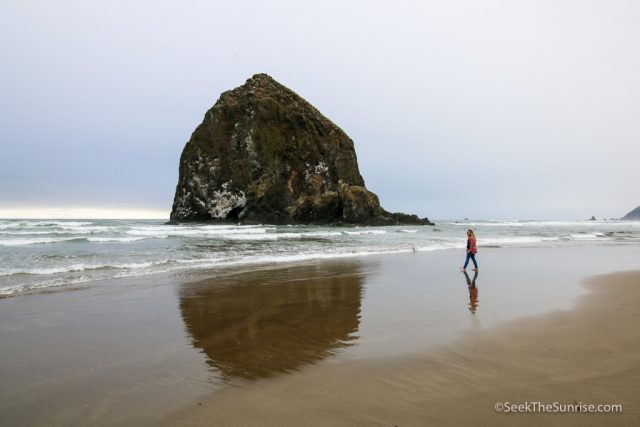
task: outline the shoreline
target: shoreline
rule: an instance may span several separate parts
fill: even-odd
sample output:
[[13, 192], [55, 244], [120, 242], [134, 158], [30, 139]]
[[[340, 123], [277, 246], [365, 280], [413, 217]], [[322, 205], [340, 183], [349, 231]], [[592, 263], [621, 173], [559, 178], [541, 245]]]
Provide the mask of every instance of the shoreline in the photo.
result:
[[[532, 425], [594, 425], [633, 424], [640, 418], [640, 405], [637, 400], [640, 390], [640, 317], [636, 307], [640, 306], [640, 269], [593, 276], [582, 280], [589, 293], [579, 297], [576, 307], [518, 319], [484, 330], [469, 331], [457, 341], [421, 355], [378, 360], [350, 361], [339, 364], [311, 367], [293, 376], [273, 378], [252, 386], [219, 391], [196, 405], [169, 418], [166, 425], [198, 426], [203, 425], [247, 426], [270, 425], [299, 425], [302, 419], [306, 425], [455, 425], [472, 423], [486, 425], [512, 425], [517, 422]], [[527, 402], [559, 405], [622, 404], [622, 413], [500, 413], [495, 410], [495, 404], [523, 404]]]
[[[160, 423], [191, 425], [207, 423], [211, 415], [198, 415], [224, 404], [220, 425], [241, 425], [273, 420], [272, 424], [299, 424], [297, 409], [314, 402], [319, 424], [420, 424], [420, 413], [406, 406], [417, 396], [430, 396], [437, 401], [446, 381], [460, 379], [460, 391], [480, 377], [486, 382], [501, 378], [491, 357], [480, 361], [480, 370], [468, 359], [468, 354], [482, 347], [470, 347], [469, 333], [491, 338], [489, 351], [501, 360], [505, 343], [492, 335], [513, 322], [547, 316], [551, 312], [572, 313], [579, 310], [590, 289], [578, 284], [578, 277], [620, 270], [639, 269], [640, 246], [610, 247], [483, 249], [474, 293], [458, 268], [463, 260], [459, 251], [438, 251], [273, 265], [262, 269], [235, 269], [224, 275], [203, 272], [114, 280], [68, 292], [53, 292], [0, 299], [0, 399], [0, 424], [27, 425], [156, 425]], [[460, 368], [452, 377], [438, 376], [436, 386], [419, 382], [444, 369]], [[376, 402], [385, 407], [377, 407], [367, 395], [373, 381]], [[236, 418], [256, 414], [262, 409], [257, 420]], [[279, 396], [281, 405], [262, 396]], [[445, 402], [439, 402], [436, 412], [447, 409]], [[458, 344], [465, 339], [469, 341], [462, 352]], [[447, 425], [446, 418], [427, 418]], [[370, 412], [378, 418], [356, 418]], [[293, 406], [285, 403], [307, 396]]]
[[216, 276], [216, 269], [232, 270], [238, 267], [256, 269], [271, 265], [287, 266], [302, 262], [318, 262], [323, 259], [343, 259], [373, 257], [389, 253], [425, 253], [465, 248], [464, 227], [473, 226], [481, 234], [480, 251], [497, 249], [514, 250], [566, 248], [570, 251], [572, 247], [637, 246], [640, 242], [640, 230], [635, 223], [596, 223], [585, 221], [516, 221], [444, 222], [436, 227], [408, 227], [400, 226], [378, 227], [250, 226], [165, 226], [154, 220], [137, 221], [107, 220], [67, 221], [50, 220], [46, 221], [4, 221], [0, 226], [0, 299], [51, 290], [89, 286], [109, 279], [137, 280], [146, 276], [198, 271]]
[[[459, 247], [437, 247], [426, 249], [417, 249], [413, 246], [401, 249], [323, 254], [306, 254], [278, 260], [256, 260], [249, 262], [237, 262], [221, 263], [214, 267], [210, 266], [186, 265], [165, 270], [145, 272], [106, 278], [90, 278], [52, 285], [28, 287], [21, 290], [13, 290], [5, 294], [0, 287], [0, 300], [10, 298], [88, 289], [110, 283], [116, 283], [129, 280], [152, 281], [156, 278], [160, 281], [174, 280], [179, 282], [184, 276], [195, 281], [259, 271], [283, 269], [326, 262], [337, 262], [397, 255], [404, 255], [414, 253], [451, 252], [459, 252], [463, 245]], [[489, 245], [479, 247], [482, 249], [530, 249], [532, 248], [505, 247]]]

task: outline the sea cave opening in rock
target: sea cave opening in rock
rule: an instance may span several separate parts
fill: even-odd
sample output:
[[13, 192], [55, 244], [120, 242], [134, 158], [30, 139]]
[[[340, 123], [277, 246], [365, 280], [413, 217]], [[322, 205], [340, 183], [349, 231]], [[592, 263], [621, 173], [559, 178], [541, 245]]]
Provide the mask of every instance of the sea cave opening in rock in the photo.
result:
[[226, 217], [227, 220], [238, 220], [240, 212], [242, 211], [244, 207], [242, 206], [238, 206], [229, 211], [229, 212]]

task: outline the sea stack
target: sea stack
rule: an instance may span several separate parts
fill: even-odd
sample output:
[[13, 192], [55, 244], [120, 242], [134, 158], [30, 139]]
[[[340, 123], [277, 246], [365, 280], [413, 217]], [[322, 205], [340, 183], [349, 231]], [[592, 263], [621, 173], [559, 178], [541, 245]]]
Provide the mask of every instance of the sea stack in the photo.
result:
[[640, 206], [639, 206], [628, 213], [622, 218], [620, 219], [625, 220], [640, 220]]
[[206, 113], [203, 121], [195, 130], [183, 150], [180, 161], [179, 177], [170, 219], [172, 223], [187, 222], [220, 222], [290, 224], [296, 223], [386, 225], [401, 224], [432, 224], [428, 219], [400, 213], [389, 213], [381, 207], [378, 197], [367, 189], [359, 170], [353, 141], [337, 126], [301, 97], [266, 74], [256, 74], [239, 87], [223, 93], [213, 107]]

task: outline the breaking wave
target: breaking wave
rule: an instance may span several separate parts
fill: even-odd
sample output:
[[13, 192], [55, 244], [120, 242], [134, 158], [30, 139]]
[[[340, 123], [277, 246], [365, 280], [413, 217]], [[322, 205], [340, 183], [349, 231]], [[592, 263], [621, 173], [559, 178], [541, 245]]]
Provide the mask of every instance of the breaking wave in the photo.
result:
[[465, 229], [472, 228], [476, 231], [480, 250], [505, 247], [573, 246], [594, 245], [620, 245], [640, 243], [640, 222], [606, 221], [439, 221], [436, 227], [422, 226], [356, 227], [251, 225], [165, 225], [160, 221], [89, 220], [85, 221], [41, 220], [0, 220], [0, 297], [53, 287], [123, 277], [137, 276], [188, 269], [213, 269], [246, 265], [273, 264], [321, 259], [368, 256], [376, 254], [447, 250], [463, 250], [466, 244]]

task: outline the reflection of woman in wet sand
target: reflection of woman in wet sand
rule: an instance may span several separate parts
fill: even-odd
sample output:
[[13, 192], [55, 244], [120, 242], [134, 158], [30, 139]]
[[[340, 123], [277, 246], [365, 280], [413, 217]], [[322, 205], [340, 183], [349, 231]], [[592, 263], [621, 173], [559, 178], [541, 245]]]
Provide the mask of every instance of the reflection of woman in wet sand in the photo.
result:
[[478, 274], [477, 270], [475, 273], [473, 279], [470, 279], [466, 271], [464, 273], [469, 291], [469, 295], [470, 299], [469, 308], [472, 314], [475, 314], [478, 306], [478, 289], [475, 284]]
[[474, 267], [473, 271], [478, 271], [478, 265], [476, 261], [475, 256], [477, 252], [477, 248], [476, 237], [473, 231], [470, 228], [467, 232], [468, 239], [467, 242], [467, 254], [466, 259], [464, 265], [461, 269], [461, 272], [465, 270], [468, 264], [470, 259], [473, 261]]

